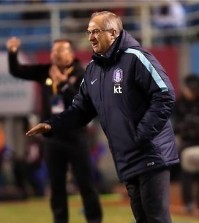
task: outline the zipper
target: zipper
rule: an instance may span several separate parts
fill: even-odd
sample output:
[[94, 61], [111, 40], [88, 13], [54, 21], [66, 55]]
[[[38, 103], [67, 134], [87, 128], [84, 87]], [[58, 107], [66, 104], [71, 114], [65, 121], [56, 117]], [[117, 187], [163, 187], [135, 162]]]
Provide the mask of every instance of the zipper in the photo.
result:
[[100, 101], [103, 102], [103, 94], [104, 80], [104, 71], [102, 68], [102, 71], [100, 75]]
[[105, 93], [104, 83], [105, 77], [106, 69], [102, 68], [101, 78], [100, 93], [100, 97], [102, 105], [103, 113], [104, 123], [106, 127], [107, 136], [108, 136], [110, 144], [112, 145], [112, 144], [111, 140], [112, 142], [109, 132], [109, 126], [107, 124], [106, 112], [104, 99]]
[[106, 129], [108, 134], [107, 122], [105, 112], [106, 114], [106, 111], [104, 103], [104, 96], [105, 92], [104, 85], [105, 73], [105, 69], [102, 68], [102, 70], [100, 76], [100, 99], [102, 107], [103, 115], [104, 122], [106, 127]]

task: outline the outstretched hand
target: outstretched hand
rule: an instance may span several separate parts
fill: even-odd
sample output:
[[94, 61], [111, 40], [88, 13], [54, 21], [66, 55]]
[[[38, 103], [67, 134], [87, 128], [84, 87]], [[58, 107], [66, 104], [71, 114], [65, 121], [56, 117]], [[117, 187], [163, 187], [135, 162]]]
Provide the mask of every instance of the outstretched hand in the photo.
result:
[[32, 136], [37, 134], [41, 134], [49, 132], [51, 130], [51, 126], [49, 124], [45, 123], [40, 123], [38, 124], [27, 132], [26, 135], [27, 136]]

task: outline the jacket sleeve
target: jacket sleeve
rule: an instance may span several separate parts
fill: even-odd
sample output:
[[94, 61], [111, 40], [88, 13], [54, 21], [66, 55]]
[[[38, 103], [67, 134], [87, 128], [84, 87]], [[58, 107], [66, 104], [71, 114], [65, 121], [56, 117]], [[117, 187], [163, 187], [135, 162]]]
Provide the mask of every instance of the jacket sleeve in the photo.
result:
[[84, 126], [88, 123], [95, 117], [96, 117], [97, 113], [92, 103], [87, 91], [87, 87], [85, 82], [83, 78], [78, 94], [74, 97], [72, 105], [67, 109], [61, 113], [57, 115], [52, 115], [51, 119], [44, 121], [52, 126], [52, 130], [49, 135], [55, 135], [53, 136], [62, 135], [68, 131], [80, 128]]
[[26, 80], [30, 80], [40, 82], [46, 81], [45, 80], [48, 75], [48, 73], [50, 65], [42, 65], [44, 64], [38, 65], [32, 65], [20, 64], [17, 57], [18, 57], [18, 53], [13, 53], [9, 52], [8, 55], [8, 59], [9, 71], [12, 76]]
[[137, 141], [142, 142], [146, 140], [150, 140], [160, 133], [160, 132], [169, 119], [173, 109], [175, 101], [175, 97], [174, 90], [170, 81], [167, 75], [164, 70], [155, 58], [151, 55], [152, 64], [143, 54], [137, 58], [135, 66], [135, 81], [142, 91], [146, 94], [150, 101], [148, 108], [142, 118], [138, 124], [136, 131], [137, 135]]

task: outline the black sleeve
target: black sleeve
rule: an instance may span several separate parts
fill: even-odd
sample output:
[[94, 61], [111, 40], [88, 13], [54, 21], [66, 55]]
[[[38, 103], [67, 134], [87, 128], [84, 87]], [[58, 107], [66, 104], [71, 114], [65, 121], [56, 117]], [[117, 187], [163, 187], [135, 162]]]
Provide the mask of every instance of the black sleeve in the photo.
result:
[[40, 83], [45, 81], [45, 80], [48, 76], [48, 74], [50, 66], [49, 64], [43, 65], [44, 64], [34, 65], [30, 65], [20, 64], [17, 57], [17, 53], [13, 53], [9, 52], [8, 55], [8, 61], [9, 71], [12, 76], [26, 80], [30, 80], [40, 82]]
[[66, 110], [58, 115], [55, 115], [49, 120], [44, 121], [51, 125], [52, 129], [50, 136], [51, 135], [61, 135], [64, 133], [63, 132], [72, 130], [80, 128], [84, 126], [90, 122], [91, 120], [97, 116], [97, 113], [92, 103], [87, 91], [87, 87], [85, 82], [84, 78], [80, 86], [79, 92], [74, 98], [72, 105]]

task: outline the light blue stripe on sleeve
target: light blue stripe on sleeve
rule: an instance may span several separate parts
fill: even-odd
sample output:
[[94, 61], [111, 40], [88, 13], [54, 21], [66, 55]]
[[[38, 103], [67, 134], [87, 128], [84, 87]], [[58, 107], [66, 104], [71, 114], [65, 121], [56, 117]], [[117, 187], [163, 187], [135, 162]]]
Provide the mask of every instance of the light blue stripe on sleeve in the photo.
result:
[[124, 52], [129, 53], [136, 55], [146, 68], [152, 76], [154, 80], [161, 90], [163, 92], [168, 91], [168, 88], [158, 73], [148, 59], [138, 50], [133, 49], [129, 48]]

